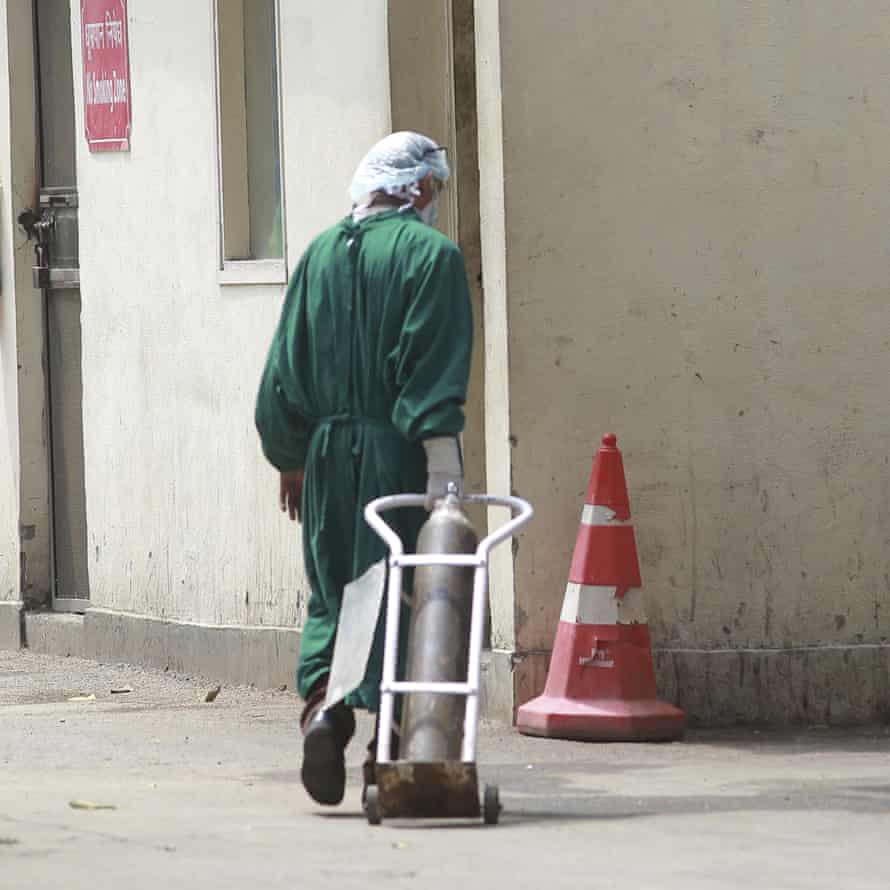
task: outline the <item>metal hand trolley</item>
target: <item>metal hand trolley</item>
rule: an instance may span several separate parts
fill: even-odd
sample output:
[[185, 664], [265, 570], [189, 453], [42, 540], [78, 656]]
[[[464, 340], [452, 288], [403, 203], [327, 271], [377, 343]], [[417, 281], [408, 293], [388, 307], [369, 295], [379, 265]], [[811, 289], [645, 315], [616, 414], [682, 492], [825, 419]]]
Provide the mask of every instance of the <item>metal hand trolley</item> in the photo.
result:
[[[435, 509], [470, 504], [506, 507], [514, 514], [509, 521], [480, 542], [474, 552], [454, 553], [445, 552], [406, 554], [400, 536], [380, 517], [383, 511], [425, 505], [424, 495], [396, 495], [375, 500], [365, 508], [365, 520], [390, 548], [389, 577], [386, 602], [384, 652], [376, 759], [376, 783], [366, 789], [365, 811], [369, 824], [379, 825], [383, 818], [482, 818], [486, 824], [496, 824], [501, 810], [497, 785], [487, 785], [480, 805], [476, 755], [482, 649], [488, 589], [488, 563], [491, 550], [509, 539], [534, 516], [532, 506], [519, 498], [469, 494], [459, 499], [451, 492]], [[399, 645], [400, 606], [404, 568], [428, 566], [473, 569], [466, 681], [455, 682], [396, 680]], [[428, 761], [391, 759], [395, 695], [411, 695], [451, 695], [465, 698], [462, 721], [458, 720], [459, 759]]]

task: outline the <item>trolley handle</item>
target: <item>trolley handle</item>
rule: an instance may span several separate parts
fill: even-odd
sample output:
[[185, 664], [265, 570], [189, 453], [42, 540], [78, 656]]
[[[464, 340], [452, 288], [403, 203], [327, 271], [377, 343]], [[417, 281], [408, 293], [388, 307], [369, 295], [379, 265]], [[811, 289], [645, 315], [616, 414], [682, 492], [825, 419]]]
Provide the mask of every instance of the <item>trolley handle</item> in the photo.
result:
[[[532, 518], [535, 512], [529, 503], [519, 498], [484, 494], [472, 494], [461, 497], [462, 502], [506, 507], [514, 514], [509, 521], [482, 540], [478, 546], [477, 555], [484, 560], [495, 547], [511, 537]], [[366, 521], [388, 546], [392, 557], [398, 557], [404, 555], [404, 545], [399, 536], [383, 519], [380, 514], [386, 510], [425, 506], [427, 499], [426, 495], [402, 494], [379, 498], [369, 503], [366, 507], [364, 513]]]

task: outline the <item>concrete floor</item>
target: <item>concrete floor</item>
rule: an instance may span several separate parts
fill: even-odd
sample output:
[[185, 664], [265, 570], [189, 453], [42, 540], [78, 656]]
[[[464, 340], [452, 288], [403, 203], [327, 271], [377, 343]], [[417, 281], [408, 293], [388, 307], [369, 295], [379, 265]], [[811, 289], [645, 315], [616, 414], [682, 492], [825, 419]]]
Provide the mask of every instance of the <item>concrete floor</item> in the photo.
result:
[[[225, 687], [213, 703], [203, 702], [210, 683], [122, 666], [102, 666], [74, 659], [56, 659], [25, 653], [0, 653], [0, 889], [103, 890], [107, 888], [330, 888], [412, 886], [466, 890], [474, 887], [688, 888], [882, 888], [890, 884], [890, 736], [888, 728], [846, 732], [814, 730], [783, 736], [752, 732], [692, 734], [686, 742], [672, 745], [595, 745], [526, 739], [505, 728], [485, 726], [480, 742], [482, 778], [500, 783], [506, 809], [500, 827], [393, 822], [371, 829], [360, 814], [358, 765], [370, 727], [364, 721], [350, 750], [350, 786], [343, 807], [322, 812], [303, 794], [298, 777], [300, 748], [295, 719], [299, 702], [291, 695]], [[71, 809], [73, 800], [115, 805], [113, 810]], [[69, 701], [83, 694], [97, 696], [95, 701]]]

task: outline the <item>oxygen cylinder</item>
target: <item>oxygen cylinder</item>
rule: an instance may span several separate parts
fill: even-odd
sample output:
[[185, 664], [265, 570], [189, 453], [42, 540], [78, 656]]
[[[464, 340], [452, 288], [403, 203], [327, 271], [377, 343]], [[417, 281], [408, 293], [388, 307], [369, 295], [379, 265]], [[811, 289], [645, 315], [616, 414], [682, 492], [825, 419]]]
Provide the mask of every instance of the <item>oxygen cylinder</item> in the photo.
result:
[[[466, 682], [474, 572], [474, 568], [436, 565], [416, 567], [413, 588], [413, 605], [408, 640], [406, 679], [410, 681]], [[466, 698], [458, 695], [411, 693], [406, 696], [400, 742], [400, 759], [415, 762], [439, 762], [460, 759]], [[451, 494], [437, 503], [418, 536], [417, 554], [474, 554], [478, 545], [477, 535], [458, 498]]]

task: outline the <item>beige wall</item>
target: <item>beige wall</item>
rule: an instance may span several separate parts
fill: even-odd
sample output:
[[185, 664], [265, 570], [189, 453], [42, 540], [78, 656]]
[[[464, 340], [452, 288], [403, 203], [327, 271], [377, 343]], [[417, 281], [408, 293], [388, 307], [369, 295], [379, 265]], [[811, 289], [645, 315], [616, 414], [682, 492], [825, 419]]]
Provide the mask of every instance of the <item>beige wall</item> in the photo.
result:
[[890, 637], [890, 494], [887, 320], [890, 210], [885, 160], [890, 152], [889, 3], [852, 3], [843, 7], [772, 0], [743, 3], [662, 4], [523, 1], [500, 3], [500, 98], [490, 82], [479, 102], [499, 105], [503, 118], [510, 429], [514, 436], [513, 486], [538, 507], [538, 520], [519, 548], [516, 566], [516, 641], [521, 650], [546, 650], [552, 645], [593, 449], [600, 434], [614, 429], [624, 452], [652, 632], [657, 646], [674, 648], [777, 647], [876, 644]]
[[[530, 498], [539, 513], [512, 558], [504, 549], [492, 570], [492, 641], [508, 673], [518, 652], [514, 685], [519, 701], [540, 688], [559, 613], [593, 449], [601, 433], [614, 429], [624, 450], [654, 644], [671, 652], [857, 651], [890, 638], [890, 570], [886, 384], [890, 363], [885, 326], [890, 206], [884, 171], [890, 149], [889, 2], [847, 5], [844, 17], [799, 1], [672, 5], [478, 0], [475, 9], [484, 320], [485, 486]], [[77, 103], [83, 312], [85, 450], [91, 593], [96, 606], [213, 624], [295, 625], [308, 595], [299, 560], [299, 530], [277, 511], [277, 479], [261, 457], [252, 423], [254, 389], [284, 290], [281, 286], [220, 286], [212, 3], [129, 0], [133, 98], [132, 152], [90, 155], [82, 135], [82, 98]], [[402, 0], [281, 3], [283, 138], [288, 268], [314, 234], [348, 209], [347, 185], [359, 156], [391, 126], [422, 115], [458, 131], [462, 109], [450, 120], [447, 89], [435, 108], [410, 86], [409, 69], [447, 77], [449, 47], [440, 40], [423, 53], [423, 35], [454, 8], [432, 0], [422, 22], [386, 20]], [[0, 598], [16, 596], [19, 519], [35, 528], [25, 553], [35, 596], [49, 582], [39, 299], [29, 300], [31, 253], [10, 221], [33, 200], [33, 94], [11, 86], [30, 75], [30, 41], [0, 42], [0, 179], [2, 216], [0, 330], [5, 434], [0, 441]], [[7, 27], [20, 34], [30, 29], [28, 0], [0, 0]], [[673, 680], [680, 696], [702, 678], [678, 670]], [[390, 82], [389, 39], [400, 41]], [[79, 4], [73, 3], [75, 46], [79, 45]]]
[[[241, 623], [294, 626], [308, 593], [300, 565], [298, 527], [285, 521], [277, 509], [277, 475], [262, 461], [253, 424], [253, 402], [261, 367], [281, 303], [283, 286], [220, 286], [216, 272], [219, 261], [212, 4], [153, 0], [129, 0], [133, 116], [132, 151], [91, 156], [82, 137], [78, 143], [83, 311], [85, 444], [91, 591], [96, 606], [211, 623]], [[282, 78], [287, 241], [289, 269], [312, 236], [347, 211], [347, 185], [359, 156], [387, 130], [389, 117], [384, 3], [356, 1], [341, 4], [281, 2]], [[74, 4], [74, 35], [80, 34], [78, 4]], [[76, 58], [75, 82], [80, 90], [81, 72]]]

